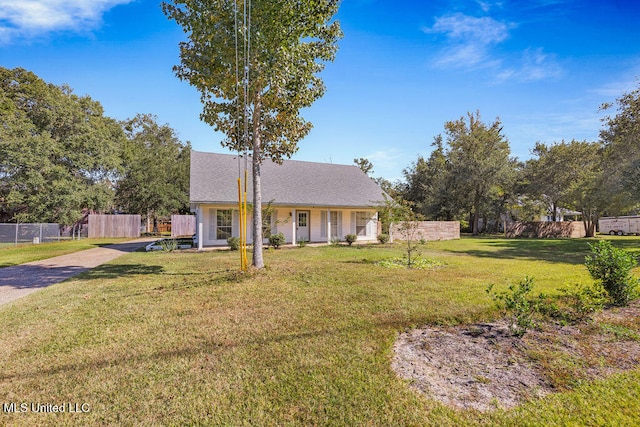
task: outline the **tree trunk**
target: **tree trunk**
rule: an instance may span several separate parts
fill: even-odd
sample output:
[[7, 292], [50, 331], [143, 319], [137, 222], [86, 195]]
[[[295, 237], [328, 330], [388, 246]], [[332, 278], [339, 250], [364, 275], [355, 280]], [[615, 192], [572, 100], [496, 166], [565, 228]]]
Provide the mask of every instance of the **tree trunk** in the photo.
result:
[[583, 222], [585, 229], [586, 237], [595, 237], [595, 221], [593, 212], [591, 208], [587, 209], [582, 209]]
[[473, 218], [472, 235], [477, 236], [479, 235], [479, 218], [480, 216], [479, 211], [480, 199], [476, 197], [474, 201], [474, 207]]
[[262, 156], [260, 126], [260, 101], [258, 97], [254, 106], [253, 123], [253, 158], [252, 162], [253, 178], [253, 252], [252, 263], [253, 267], [260, 269], [264, 268], [263, 249], [262, 211], [261, 180], [261, 162]]

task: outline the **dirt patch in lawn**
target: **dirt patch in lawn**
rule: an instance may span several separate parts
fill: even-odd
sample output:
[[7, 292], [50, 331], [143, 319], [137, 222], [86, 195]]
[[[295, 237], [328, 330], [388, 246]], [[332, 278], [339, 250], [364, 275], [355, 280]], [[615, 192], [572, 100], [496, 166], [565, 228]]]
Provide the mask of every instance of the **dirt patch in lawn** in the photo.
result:
[[570, 389], [579, 381], [602, 378], [613, 373], [635, 368], [640, 362], [640, 302], [635, 302], [630, 307], [610, 309], [597, 314], [591, 321], [575, 325], [562, 326], [552, 322], [544, 322], [521, 338], [513, 337], [506, 322], [487, 323], [445, 328], [426, 327], [401, 333], [394, 346], [393, 368], [398, 375], [410, 382], [411, 387], [443, 403], [457, 408], [489, 411], [498, 408], [510, 408], [524, 401], [554, 392]]

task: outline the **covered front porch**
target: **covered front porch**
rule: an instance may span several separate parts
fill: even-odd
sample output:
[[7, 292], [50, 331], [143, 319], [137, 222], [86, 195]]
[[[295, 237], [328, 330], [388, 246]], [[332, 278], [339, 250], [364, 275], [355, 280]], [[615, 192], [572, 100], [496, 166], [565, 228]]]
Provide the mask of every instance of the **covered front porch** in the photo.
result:
[[[334, 239], [343, 240], [347, 234], [354, 234], [358, 236], [358, 242], [377, 241], [378, 225], [377, 212], [371, 209], [356, 208], [287, 206], [277, 206], [267, 210], [263, 214], [263, 232], [265, 237], [264, 244], [268, 244], [268, 236], [277, 233], [283, 233], [288, 244], [297, 244], [302, 241], [309, 243], [331, 243]], [[240, 236], [239, 207], [228, 205], [201, 204], [192, 206], [192, 210], [196, 215], [196, 236], [197, 246], [200, 250], [206, 247], [227, 247], [227, 238]], [[248, 243], [252, 245], [252, 219], [249, 212], [247, 236]]]

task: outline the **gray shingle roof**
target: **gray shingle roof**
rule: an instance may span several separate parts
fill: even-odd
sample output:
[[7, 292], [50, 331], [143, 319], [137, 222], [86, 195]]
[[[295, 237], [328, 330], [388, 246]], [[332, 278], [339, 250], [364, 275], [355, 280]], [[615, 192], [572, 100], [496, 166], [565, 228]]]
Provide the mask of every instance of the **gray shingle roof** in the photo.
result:
[[[378, 205], [383, 202], [383, 192], [378, 185], [356, 166], [285, 160], [281, 166], [269, 160], [264, 160], [261, 169], [263, 202], [273, 201], [274, 205], [321, 207], [366, 207]], [[233, 155], [191, 151], [190, 185], [190, 203], [237, 203], [237, 180], [239, 170], [237, 156]], [[249, 182], [248, 200], [252, 200], [252, 186]], [[251, 164], [249, 160], [249, 181], [251, 180]], [[244, 160], [242, 160], [242, 172], [244, 175]]]

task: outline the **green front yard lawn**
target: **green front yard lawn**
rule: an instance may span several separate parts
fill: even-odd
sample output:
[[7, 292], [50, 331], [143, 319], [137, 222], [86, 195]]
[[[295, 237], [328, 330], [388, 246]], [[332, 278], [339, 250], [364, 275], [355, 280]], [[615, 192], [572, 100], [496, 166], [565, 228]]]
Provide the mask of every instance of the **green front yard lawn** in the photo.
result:
[[[634, 370], [598, 381], [578, 383], [571, 389], [506, 410], [485, 413], [453, 409], [414, 391], [391, 370], [392, 346], [399, 332], [423, 325], [452, 325], [496, 319], [499, 315], [485, 288], [492, 282], [499, 291], [529, 275], [535, 277], [535, 291], [556, 295], [565, 284], [591, 281], [583, 262], [588, 250], [586, 240], [512, 240], [488, 238], [466, 238], [458, 241], [430, 242], [421, 248], [422, 256], [437, 259], [446, 266], [428, 270], [397, 270], [374, 265], [380, 259], [401, 256], [401, 247], [307, 247], [265, 252], [267, 270], [248, 274], [238, 273], [239, 257], [234, 251], [133, 253], [0, 308], [3, 342], [0, 348], [0, 405], [13, 403], [84, 405], [85, 412], [0, 412], [0, 425], [377, 425], [381, 426], [540, 425], [622, 425], [640, 421], [640, 371]], [[640, 238], [612, 239], [630, 249], [639, 246]]]

